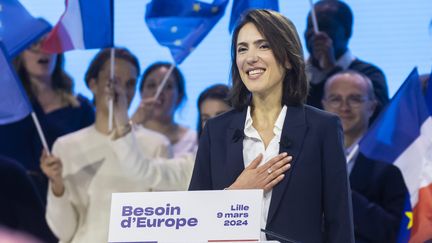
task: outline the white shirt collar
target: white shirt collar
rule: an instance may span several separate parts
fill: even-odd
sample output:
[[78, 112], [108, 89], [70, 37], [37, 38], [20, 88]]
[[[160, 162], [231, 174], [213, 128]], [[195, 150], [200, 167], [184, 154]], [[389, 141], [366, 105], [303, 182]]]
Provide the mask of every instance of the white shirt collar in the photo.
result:
[[[260, 139], [259, 135], [256, 130], [253, 126], [253, 120], [251, 116], [251, 108], [249, 105], [247, 109], [247, 114], [246, 116], [244, 132], [245, 136], [252, 138], [256, 138]], [[274, 126], [273, 131], [276, 136], [281, 136], [282, 131], [287, 111], [287, 107], [288, 106], [284, 105], [281, 110], [275, 122]]]
[[358, 144], [360, 140], [363, 137], [359, 137], [353, 144], [346, 148], [345, 149], [345, 155], [347, 159], [347, 171], [350, 176], [350, 174], [354, 166], [359, 153], [359, 152], [358, 148], [352, 156], [350, 160], [348, 160], [349, 155], [350, 155]]
[[347, 49], [347, 50], [336, 62], [336, 66], [338, 66], [340, 67], [344, 70], [348, 69], [348, 68], [353, 61], [355, 60], [355, 57], [349, 49]]
[[354, 148], [359, 142], [362, 137], [360, 137], [356, 139], [350, 146], [345, 148], [345, 152], [346, 156], [348, 156]]

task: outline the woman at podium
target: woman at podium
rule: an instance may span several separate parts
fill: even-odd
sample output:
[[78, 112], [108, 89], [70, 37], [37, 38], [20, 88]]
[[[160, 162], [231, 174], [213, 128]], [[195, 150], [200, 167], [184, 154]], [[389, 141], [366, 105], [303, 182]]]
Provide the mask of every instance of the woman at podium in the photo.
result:
[[[339, 119], [335, 116], [304, 104], [308, 91], [302, 47], [295, 27], [290, 20], [278, 13], [268, 10], [252, 10], [243, 16], [233, 33], [231, 73], [233, 88], [229, 99], [234, 109], [207, 122], [201, 136], [189, 190], [209, 190], [258, 188], [257, 183], [263, 180], [278, 182], [264, 188], [264, 203], [262, 215], [262, 229], [300, 242], [354, 242], [350, 192], [342, 140], [342, 132]], [[245, 170], [258, 155], [262, 166], [271, 158], [285, 152], [292, 157], [291, 168], [276, 178], [258, 176]], [[284, 241], [263, 233], [261, 240], [274, 240]], [[275, 171], [276, 166], [266, 167], [265, 174], [272, 175]]]

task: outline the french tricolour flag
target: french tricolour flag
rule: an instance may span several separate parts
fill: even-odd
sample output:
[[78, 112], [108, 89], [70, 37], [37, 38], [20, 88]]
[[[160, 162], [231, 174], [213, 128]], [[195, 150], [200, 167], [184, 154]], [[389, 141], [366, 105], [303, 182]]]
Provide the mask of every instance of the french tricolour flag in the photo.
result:
[[52, 53], [59, 53], [75, 49], [86, 49], [112, 47], [113, 43], [113, 0], [66, 0], [66, 9], [59, 21], [42, 43], [42, 49], [47, 52]]
[[[360, 151], [370, 158], [387, 162], [392, 163], [400, 169], [402, 173], [409, 192], [408, 209], [404, 213], [404, 218], [399, 238], [399, 242], [408, 242], [412, 243], [423, 242], [432, 239], [432, 119], [431, 114], [428, 109], [428, 105], [422, 91], [417, 69], [414, 69], [392, 99], [390, 103], [376, 121], [360, 143]], [[430, 81], [428, 85], [432, 85]]]

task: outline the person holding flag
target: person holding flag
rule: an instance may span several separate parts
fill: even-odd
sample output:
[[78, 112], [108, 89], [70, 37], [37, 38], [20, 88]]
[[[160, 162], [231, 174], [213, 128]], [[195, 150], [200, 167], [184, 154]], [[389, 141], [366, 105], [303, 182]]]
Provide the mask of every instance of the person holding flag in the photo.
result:
[[[45, 135], [49, 149], [57, 138], [68, 133], [78, 130], [91, 124], [94, 122], [94, 111], [90, 102], [84, 97], [80, 95], [77, 96], [73, 94], [73, 82], [69, 75], [63, 70], [64, 58], [62, 54], [50, 54], [45, 52], [40, 49], [41, 40], [33, 43], [13, 60], [14, 67], [30, 101], [32, 107], [38, 118]], [[47, 181], [39, 167], [39, 160], [43, 147], [31, 117], [29, 116], [21, 120], [8, 124], [0, 125], [0, 153], [13, 158], [23, 164], [35, 183], [45, 205], [47, 187]]]
[[363, 154], [354, 149], [359, 141], [368, 130], [369, 120], [373, 113], [377, 103], [373, 90], [373, 86], [368, 76], [353, 70], [346, 70], [331, 76], [327, 81], [324, 88], [324, 96], [322, 101], [324, 109], [339, 116], [341, 120], [344, 133], [344, 142], [347, 159], [347, 168], [349, 175], [352, 194], [354, 227], [355, 239], [357, 243], [366, 242], [395, 242], [397, 237], [403, 214], [405, 198], [408, 192], [401, 173], [396, 166], [384, 162], [366, 158]]
[[352, 35], [353, 21], [353, 14], [349, 6], [344, 2], [340, 0], [320, 0], [311, 6], [311, 11], [308, 15], [306, 28], [304, 35], [307, 49], [310, 55], [306, 63], [306, 69], [310, 86], [309, 95], [307, 101], [309, 105], [322, 109], [322, 101], [324, 85], [329, 76], [339, 71], [348, 69], [355, 70], [364, 74], [370, 78], [374, 87], [375, 96], [378, 101], [372, 121], [389, 101], [387, 83], [384, 73], [376, 66], [360, 59], [353, 54], [349, 47], [349, 41]]
[[[173, 157], [196, 152], [197, 142], [197, 133], [191, 129], [181, 126], [174, 121], [174, 114], [176, 110], [186, 97], [184, 79], [176, 65], [180, 65], [192, 52], [207, 35], [220, 19], [223, 15], [229, 0], [216, 0], [210, 3], [194, 0], [187, 0], [174, 2], [170, 0], [152, 0], [147, 4], [145, 16], [145, 20], [148, 28], [160, 45], [167, 47], [170, 50], [174, 63], [155, 63], [149, 66], [144, 73], [140, 86], [141, 96], [143, 99], [140, 106], [137, 110], [132, 119], [136, 123], [141, 124], [149, 128], [162, 133], [169, 138], [173, 146]], [[151, 107], [147, 102], [152, 102]]]
[[[111, 49], [104, 49], [99, 52], [92, 61], [85, 75], [86, 83], [93, 93], [96, 106], [96, 119], [94, 124], [70, 134], [63, 136], [56, 140], [53, 147], [53, 155], [49, 155], [45, 152], [41, 157], [40, 166], [50, 181], [47, 203], [47, 211], [46, 215], [49, 226], [61, 242], [85, 243], [90, 242], [107, 242], [108, 235], [111, 194], [115, 192], [148, 191], [158, 189], [153, 187], [149, 184], [143, 183], [142, 178], [131, 175], [131, 171], [138, 168], [124, 168], [126, 161], [117, 157], [109, 145], [112, 133], [108, 127], [108, 106], [109, 94], [106, 89], [110, 84], [115, 83], [126, 93], [126, 106], [129, 106], [135, 93], [136, 83], [140, 68], [137, 58], [129, 50], [122, 48], [115, 48], [115, 79], [110, 82]], [[165, 137], [148, 129], [137, 127], [135, 131], [140, 152], [152, 158], [167, 156], [169, 143]], [[186, 189], [186, 182], [170, 189]], [[113, 123], [114, 130], [121, 127], [117, 124]]]
[[[31, 173], [35, 179], [44, 201], [46, 197], [46, 179], [40, 172], [38, 163], [43, 144], [44, 150], [50, 150], [52, 144], [57, 137], [90, 125], [94, 120], [94, 110], [88, 101], [82, 97], [75, 97], [72, 93], [72, 80], [63, 70], [63, 58], [61, 53], [74, 49], [86, 49], [113, 46], [113, 1], [100, 0], [90, 1], [65, 1], [65, 10], [56, 26], [39, 42], [34, 41], [49, 30], [51, 26], [45, 21], [40, 19], [36, 20], [26, 11], [18, 1], [0, 1], [0, 7], [4, 5], [6, 10], [3, 21], [9, 31], [0, 34], [0, 39], [4, 40], [9, 56], [13, 57], [33, 43], [31, 47], [24, 51], [15, 61], [16, 69], [33, 104], [34, 112], [31, 112], [32, 117], [17, 122], [0, 127], [0, 152], [22, 162]], [[36, 125], [31, 124], [31, 118]], [[26, 152], [21, 151], [25, 148]]]
[[[134, 123], [139, 124], [147, 128], [158, 132], [164, 135], [170, 140], [172, 147], [173, 157], [177, 157], [189, 153], [195, 153], [197, 148], [197, 135], [196, 131], [179, 124], [175, 120], [175, 114], [181, 106], [186, 100], [186, 86], [184, 77], [179, 68], [175, 66], [172, 71], [158, 98], [153, 104], [150, 109], [147, 106], [146, 109], [151, 111], [147, 113], [142, 109], [145, 105], [141, 105], [135, 113], [132, 119]], [[139, 85], [139, 89], [143, 103], [156, 96], [158, 86], [159, 88], [171, 65], [165, 62], [157, 62], [150, 65], [144, 72]]]
[[[62, 56], [52, 55], [41, 50], [38, 40], [51, 29], [51, 25], [43, 19], [34, 17], [16, 0], [0, 0], [1, 23], [0, 28], [8, 31], [0, 31], [1, 69], [0, 81], [2, 89], [0, 107], [0, 153], [8, 156], [22, 163], [28, 171], [36, 185], [41, 198], [45, 203], [46, 193], [46, 179], [41, 172], [37, 162], [40, 156], [43, 147], [48, 150], [55, 139], [59, 136], [88, 125], [87, 120], [93, 120], [94, 113], [88, 102], [72, 94], [72, 81], [63, 69], [63, 61]], [[17, 73], [9, 66], [13, 61]], [[42, 129], [47, 130], [45, 139]]]

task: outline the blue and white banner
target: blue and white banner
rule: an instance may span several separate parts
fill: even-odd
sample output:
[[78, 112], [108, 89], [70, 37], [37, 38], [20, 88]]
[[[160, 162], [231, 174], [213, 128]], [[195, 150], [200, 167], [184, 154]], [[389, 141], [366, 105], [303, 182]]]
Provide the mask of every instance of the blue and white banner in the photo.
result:
[[124, 242], [206, 242], [253, 241], [258, 242], [260, 238], [260, 224], [263, 190], [224, 190], [222, 191], [196, 191], [172, 192], [115, 193], [112, 195], [111, 212], [109, 231], [109, 242], [113, 243]]

